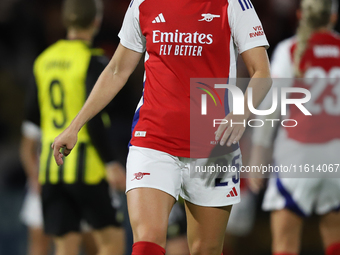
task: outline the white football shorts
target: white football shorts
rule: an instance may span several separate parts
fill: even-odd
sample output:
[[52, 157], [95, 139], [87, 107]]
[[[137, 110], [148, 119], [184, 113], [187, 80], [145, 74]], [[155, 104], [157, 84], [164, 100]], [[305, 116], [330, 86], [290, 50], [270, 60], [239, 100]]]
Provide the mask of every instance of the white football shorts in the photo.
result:
[[36, 193], [29, 189], [25, 197], [22, 209], [20, 215], [21, 220], [26, 226], [34, 228], [43, 228], [43, 227], [42, 205], [40, 195]]
[[335, 210], [335, 211], [340, 209], [340, 178], [330, 178], [326, 179], [318, 178], [271, 178], [269, 181], [262, 205], [263, 210], [267, 211], [278, 210], [286, 208], [294, 212], [302, 217], [306, 217], [311, 215], [313, 211], [319, 215], [323, 215]]
[[[130, 146], [127, 162], [127, 177], [126, 192], [136, 188], [152, 188], [160, 190], [169, 194], [178, 200], [179, 195], [187, 201], [200, 206], [215, 207], [225, 206], [235, 204], [240, 202], [239, 172], [234, 169], [239, 169], [241, 162], [241, 156], [240, 149], [224, 156], [211, 159], [194, 159], [177, 157], [164, 152], [152, 149], [134, 146]], [[209, 160], [209, 164], [216, 159], [219, 162], [223, 162], [225, 167], [227, 161], [230, 166], [235, 165], [229, 172], [224, 172], [216, 167], [216, 171], [204, 172]]]

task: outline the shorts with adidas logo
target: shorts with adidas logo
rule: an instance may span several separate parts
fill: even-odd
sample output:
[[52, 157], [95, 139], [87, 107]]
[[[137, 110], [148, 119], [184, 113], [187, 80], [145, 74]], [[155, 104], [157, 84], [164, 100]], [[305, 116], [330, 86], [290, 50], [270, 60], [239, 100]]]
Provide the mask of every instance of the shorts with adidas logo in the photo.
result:
[[178, 200], [179, 195], [184, 199], [196, 205], [211, 207], [217, 207], [235, 204], [240, 202], [240, 180], [238, 172], [234, 170], [230, 171], [216, 171], [204, 172], [208, 164], [213, 163], [217, 164], [217, 160], [220, 162], [236, 162], [239, 168], [241, 164], [241, 157], [240, 148], [231, 153], [218, 158], [210, 159], [205, 158], [197, 159], [177, 157], [161, 151], [137, 146], [130, 146], [127, 162], [127, 179], [126, 192], [133, 189], [142, 187], [158, 189], [167, 193]]

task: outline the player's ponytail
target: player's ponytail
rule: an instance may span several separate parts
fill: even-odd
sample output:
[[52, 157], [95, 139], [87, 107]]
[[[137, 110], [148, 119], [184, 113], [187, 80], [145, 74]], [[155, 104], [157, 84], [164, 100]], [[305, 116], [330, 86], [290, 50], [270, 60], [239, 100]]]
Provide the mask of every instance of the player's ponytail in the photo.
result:
[[313, 32], [323, 27], [327, 27], [330, 21], [332, 10], [332, 0], [301, 0], [301, 11], [302, 15], [297, 31], [297, 46], [295, 50], [294, 57], [294, 61], [295, 75], [299, 78], [301, 75], [300, 64], [302, 57], [308, 46], [308, 42]]

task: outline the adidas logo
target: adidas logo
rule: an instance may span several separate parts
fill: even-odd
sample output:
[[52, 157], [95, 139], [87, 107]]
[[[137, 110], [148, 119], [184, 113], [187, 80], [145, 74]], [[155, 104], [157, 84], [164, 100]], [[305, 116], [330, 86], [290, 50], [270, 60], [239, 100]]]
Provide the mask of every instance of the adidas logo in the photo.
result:
[[165, 23], [166, 22], [164, 17], [162, 13], [161, 13], [151, 22], [154, 23]]
[[146, 131], [136, 131], [134, 135], [136, 137], [146, 137]]
[[238, 196], [238, 194], [234, 186], [232, 189], [226, 197], [233, 197]]

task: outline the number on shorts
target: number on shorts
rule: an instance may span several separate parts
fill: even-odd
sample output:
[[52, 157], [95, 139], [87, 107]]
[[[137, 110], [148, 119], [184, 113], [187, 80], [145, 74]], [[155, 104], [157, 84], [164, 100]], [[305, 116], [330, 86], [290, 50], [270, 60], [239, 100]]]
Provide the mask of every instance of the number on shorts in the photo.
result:
[[240, 176], [239, 170], [240, 168], [241, 161], [240, 156], [242, 155], [238, 154], [240, 155], [235, 156], [232, 161], [232, 166], [236, 167], [236, 176], [235, 174], [232, 178], [233, 183], [236, 184], [239, 182]]
[[[228, 165], [228, 161], [225, 158], [221, 157], [219, 158], [215, 161], [215, 165], [227, 166]], [[228, 186], [228, 182], [222, 182], [222, 178], [216, 178], [215, 181], [215, 187], [220, 186]], [[223, 173], [220, 173], [220, 175], [223, 175]]]
[[[239, 170], [241, 162], [240, 155], [238, 155], [234, 157], [232, 161], [232, 165], [235, 169], [236, 167], [236, 176], [235, 174], [232, 178], [233, 183], [236, 184], [239, 182], [240, 176]], [[222, 178], [216, 178], [215, 181], [215, 186], [228, 186], [228, 182], [221, 182], [222, 180]], [[228, 164], [227, 160], [224, 158], [218, 158], [215, 163], [215, 164], [219, 164], [223, 166], [223, 165], [227, 166]], [[221, 174], [223, 174], [222, 172]]]

